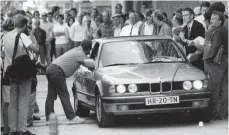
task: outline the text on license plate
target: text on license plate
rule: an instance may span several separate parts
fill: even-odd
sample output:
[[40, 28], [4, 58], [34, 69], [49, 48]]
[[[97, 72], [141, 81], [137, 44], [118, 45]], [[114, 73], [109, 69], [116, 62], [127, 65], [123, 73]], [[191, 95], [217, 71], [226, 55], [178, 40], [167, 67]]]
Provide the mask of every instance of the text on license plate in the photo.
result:
[[154, 105], [169, 104], [175, 104], [181, 102], [179, 100], [179, 96], [167, 96], [163, 97], [156, 97], [146, 98], [145, 100], [145, 104], [148, 105]]

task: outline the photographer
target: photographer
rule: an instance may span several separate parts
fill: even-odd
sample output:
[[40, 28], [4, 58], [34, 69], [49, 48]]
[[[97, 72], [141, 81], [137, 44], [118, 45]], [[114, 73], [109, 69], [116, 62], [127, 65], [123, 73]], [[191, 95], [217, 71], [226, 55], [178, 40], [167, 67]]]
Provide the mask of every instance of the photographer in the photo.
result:
[[[14, 79], [13, 81], [11, 77], [10, 82], [10, 93], [9, 114], [9, 125], [11, 134], [23, 133], [21, 134], [24, 135], [26, 134], [29, 135], [33, 134], [28, 131], [26, 126], [28, 111], [30, 97], [31, 91], [31, 78], [30, 78], [26, 80], [20, 80]], [[18, 46], [17, 51], [15, 58], [19, 57], [19, 56], [27, 54], [27, 51], [31, 49], [32, 50], [36, 52], [40, 51], [39, 50], [38, 46], [35, 41], [34, 36], [35, 35], [30, 35], [31, 39], [23, 32], [28, 29], [27, 28], [27, 24], [28, 20], [23, 16], [19, 16], [15, 18], [14, 23], [15, 28], [11, 31], [5, 34], [3, 38], [5, 47], [5, 50], [4, 71], [6, 71], [7, 67], [11, 65], [13, 57], [13, 52], [15, 44], [16, 37], [19, 36]]]

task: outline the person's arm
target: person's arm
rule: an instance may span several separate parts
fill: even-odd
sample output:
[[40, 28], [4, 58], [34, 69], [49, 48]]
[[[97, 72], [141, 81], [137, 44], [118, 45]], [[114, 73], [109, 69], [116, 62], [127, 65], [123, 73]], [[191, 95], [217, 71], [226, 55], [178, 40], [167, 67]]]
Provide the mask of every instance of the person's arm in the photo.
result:
[[221, 30], [217, 30], [212, 37], [212, 38], [211, 42], [212, 40], [211, 46], [208, 57], [206, 58], [209, 59], [213, 59], [216, 55], [220, 46], [222, 45], [221, 34]]
[[30, 37], [26, 35], [23, 33], [21, 33], [20, 37], [25, 47], [30, 49], [35, 52], [39, 52], [39, 46], [36, 39], [34, 35], [34, 31], [32, 30], [30, 34]]
[[65, 29], [65, 33], [66, 37], [70, 40], [69, 32], [67, 26]]
[[99, 38], [100, 38], [102, 34], [101, 31], [101, 25], [102, 25], [101, 23], [96, 33], [98, 39]]
[[69, 36], [72, 41], [74, 41], [75, 28], [75, 24], [74, 22], [70, 28], [69, 35]]
[[172, 37], [173, 37], [172, 30], [170, 27], [166, 27], [165, 30], [165, 35]]

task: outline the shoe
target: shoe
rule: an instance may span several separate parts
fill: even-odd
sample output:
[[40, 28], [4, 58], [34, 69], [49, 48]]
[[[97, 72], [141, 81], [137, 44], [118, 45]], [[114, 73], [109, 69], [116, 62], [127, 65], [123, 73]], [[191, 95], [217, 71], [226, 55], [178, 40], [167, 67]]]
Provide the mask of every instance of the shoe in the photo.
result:
[[32, 127], [33, 126], [33, 122], [29, 121], [31, 122], [27, 122], [27, 127]]
[[84, 123], [86, 120], [77, 116], [68, 122], [70, 123], [68, 124], [74, 124], [72, 123], [77, 124]]
[[42, 119], [38, 116], [33, 116], [33, 120], [38, 121]]

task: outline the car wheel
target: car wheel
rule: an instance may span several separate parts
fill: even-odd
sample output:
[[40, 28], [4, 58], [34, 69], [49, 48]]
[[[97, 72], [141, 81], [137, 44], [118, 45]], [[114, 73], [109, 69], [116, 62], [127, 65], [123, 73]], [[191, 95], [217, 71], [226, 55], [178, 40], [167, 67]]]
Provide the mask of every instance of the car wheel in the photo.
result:
[[82, 106], [81, 102], [78, 100], [77, 92], [76, 91], [74, 98], [74, 107], [76, 115], [78, 115], [80, 117], [88, 117], [90, 114], [90, 110]]
[[206, 110], [202, 110], [191, 112], [191, 117], [192, 115], [193, 120], [198, 121], [209, 122], [211, 119], [211, 111], [208, 109], [204, 109]]
[[113, 125], [114, 120], [114, 116], [106, 114], [104, 110], [103, 105], [101, 98], [101, 97], [100, 95], [96, 95], [96, 116], [97, 122], [99, 127], [108, 127]]

